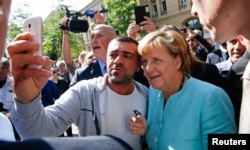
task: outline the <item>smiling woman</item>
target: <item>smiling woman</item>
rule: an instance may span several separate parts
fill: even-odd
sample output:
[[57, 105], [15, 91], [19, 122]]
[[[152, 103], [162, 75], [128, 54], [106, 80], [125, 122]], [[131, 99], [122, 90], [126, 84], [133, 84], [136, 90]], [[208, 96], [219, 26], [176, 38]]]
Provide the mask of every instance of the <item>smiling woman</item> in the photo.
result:
[[202, 149], [206, 150], [208, 146], [208, 134], [225, 133], [235, 133], [237, 132], [234, 120], [234, 110], [229, 98], [225, 91], [220, 88], [209, 83], [197, 79], [189, 75], [187, 71], [191, 63], [188, 64], [189, 56], [191, 55], [185, 40], [181, 34], [173, 30], [169, 30], [167, 31], [155, 31], [148, 34], [141, 40], [138, 47], [138, 51], [141, 56], [143, 70], [151, 85], [148, 92], [148, 107], [147, 120], [138, 115], [135, 119], [131, 118], [131, 132], [143, 136], [147, 143], [149, 149], [166, 149], [166, 147], [173, 149], [188, 149], [197, 150]]

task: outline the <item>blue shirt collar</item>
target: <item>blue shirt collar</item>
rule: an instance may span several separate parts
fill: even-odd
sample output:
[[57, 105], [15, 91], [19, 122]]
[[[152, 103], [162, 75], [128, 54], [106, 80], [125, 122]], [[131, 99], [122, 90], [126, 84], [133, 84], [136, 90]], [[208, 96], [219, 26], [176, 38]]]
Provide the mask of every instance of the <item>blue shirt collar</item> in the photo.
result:
[[[106, 63], [105, 63], [99, 59], [97, 59], [98, 62], [101, 69], [102, 75], [102, 77], [105, 73], [106, 75], [106, 72], [104, 72], [104, 68], [106, 65]], [[107, 71], [107, 70], [106, 69], [106, 71]]]

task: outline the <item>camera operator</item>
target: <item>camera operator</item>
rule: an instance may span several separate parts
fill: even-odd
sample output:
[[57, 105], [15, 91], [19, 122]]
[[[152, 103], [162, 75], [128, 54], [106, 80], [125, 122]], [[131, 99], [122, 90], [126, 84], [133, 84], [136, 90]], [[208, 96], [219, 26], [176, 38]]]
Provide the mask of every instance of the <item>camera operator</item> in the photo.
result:
[[[71, 49], [69, 39], [69, 31], [65, 29], [63, 30], [63, 34], [62, 51], [64, 60], [67, 67], [67, 69], [70, 75], [70, 77], [73, 77], [76, 69], [78, 68], [77, 64], [74, 62], [71, 54]], [[104, 18], [101, 14], [99, 10], [97, 10], [95, 15], [94, 18], [97, 24], [104, 24]], [[61, 25], [66, 26], [68, 25], [66, 25], [69, 19], [67, 16], [65, 16], [61, 19], [60, 23]]]
[[[63, 31], [63, 35], [62, 48], [63, 58], [68, 72], [69, 80], [70, 80], [69, 83], [70, 83], [72, 78], [74, 75], [75, 71], [78, 67], [78, 66], [74, 61], [71, 54], [71, 50], [69, 38], [69, 30], [66, 30], [69, 28], [64, 28]], [[68, 26], [69, 18], [66, 16], [65, 16], [61, 19], [60, 23], [63, 27], [67, 27]], [[99, 21], [97, 22], [101, 22], [102, 17], [103, 18], [99, 11], [98, 10], [95, 16], [94, 17]], [[71, 127], [67, 129], [67, 133], [68, 135], [72, 135], [72, 129]], [[103, 21], [104, 23], [104, 18]]]

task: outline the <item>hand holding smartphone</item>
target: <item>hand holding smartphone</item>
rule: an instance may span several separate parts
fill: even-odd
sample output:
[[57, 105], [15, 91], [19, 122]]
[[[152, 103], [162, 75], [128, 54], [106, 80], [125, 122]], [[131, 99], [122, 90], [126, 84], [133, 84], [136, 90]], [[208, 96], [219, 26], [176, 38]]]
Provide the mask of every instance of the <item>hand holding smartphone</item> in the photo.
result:
[[[32, 41], [38, 43], [39, 45], [39, 49], [36, 54], [38, 55], [42, 55], [43, 54], [42, 52], [43, 48], [42, 41], [43, 41], [42, 34], [42, 18], [40, 17], [30, 17], [32, 18], [27, 18], [29, 19], [24, 20], [23, 25], [23, 32], [30, 32], [33, 36], [33, 37]], [[37, 65], [31, 65], [28, 67], [37, 68], [41, 68], [41, 66]]]
[[138, 6], [134, 7], [134, 12], [136, 23], [136, 24], [141, 25], [139, 24], [143, 21], [145, 21], [144, 16], [150, 17], [149, 12], [149, 6], [147, 5], [143, 5], [145, 6]]
[[140, 116], [141, 114], [138, 110], [134, 110], [134, 112], [135, 116], [133, 117], [132, 118], [133, 122], [136, 122], [136, 117]]

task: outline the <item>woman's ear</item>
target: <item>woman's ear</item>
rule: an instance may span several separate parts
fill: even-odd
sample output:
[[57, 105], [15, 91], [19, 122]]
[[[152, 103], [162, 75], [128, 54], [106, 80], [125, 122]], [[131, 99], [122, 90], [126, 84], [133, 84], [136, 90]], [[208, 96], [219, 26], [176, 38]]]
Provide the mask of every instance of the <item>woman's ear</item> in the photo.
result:
[[179, 54], [178, 56], [176, 56], [175, 60], [175, 64], [179, 70], [180, 69], [181, 69], [182, 64], [182, 60]]

